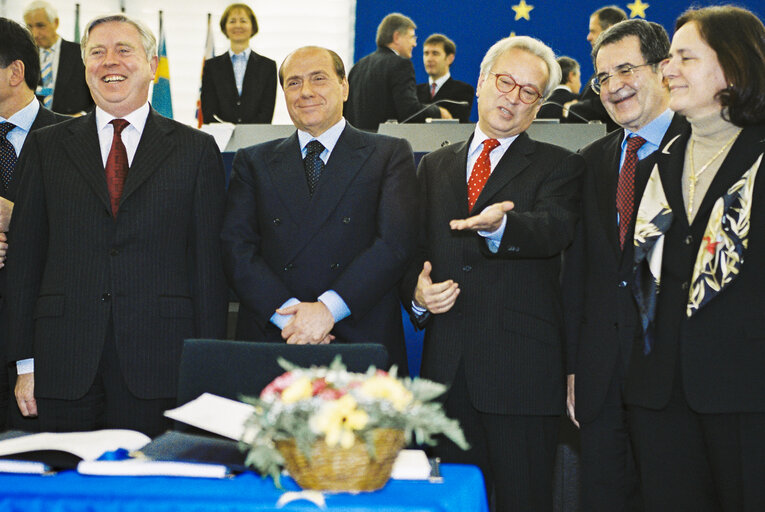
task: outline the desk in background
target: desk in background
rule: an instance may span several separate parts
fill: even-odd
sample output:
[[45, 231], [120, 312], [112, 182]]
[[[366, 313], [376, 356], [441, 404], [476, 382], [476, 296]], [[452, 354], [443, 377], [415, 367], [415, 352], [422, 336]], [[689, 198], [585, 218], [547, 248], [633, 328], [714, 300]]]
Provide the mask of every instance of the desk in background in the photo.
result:
[[[105, 477], [83, 476], [71, 470], [56, 475], [46, 476], [33, 476], [0, 474], [0, 512], [21, 510], [27, 511], [83, 512], [96, 510], [100, 512], [159, 512], [182, 511], [186, 512], [319, 511], [319, 507], [305, 500], [294, 501], [280, 509], [275, 506], [281, 494], [270, 478], [264, 479], [253, 473], [242, 474], [232, 479], [223, 480], [161, 477]], [[325, 494], [327, 511], [344, 511], [351, 512], [383, 510], [389, 512], [488, 512], [482, 476], [477, 467], [445, 464], [441, 466], [444, 482], [437, 484], [421, 481], [391, 481], [380, 491], [355, 495], [345, 494]], [[291, 479], [285, 478], [283, 482], [288, 491], [299, 490]]]

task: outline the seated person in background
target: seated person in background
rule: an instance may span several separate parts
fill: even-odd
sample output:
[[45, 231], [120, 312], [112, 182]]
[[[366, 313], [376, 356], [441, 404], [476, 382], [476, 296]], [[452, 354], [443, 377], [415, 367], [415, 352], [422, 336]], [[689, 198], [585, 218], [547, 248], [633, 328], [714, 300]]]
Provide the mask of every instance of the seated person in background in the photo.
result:
[[226, 53], [205, 61], [202, 79], [201, 104], [204, 124], [222, 121], [238, 124], [271, 124], [274, 112], [276, 89], [276, 62], [258, 54], [250, 49], [249, 41], [258, 31], [258, 24], [254, 13], [248, 5], [241, 3], [228, 5], [220, 19], [221, 32], [230, 40], [231, 49]]
[[347, 120], [354, 126], [364, 130], [377, 131], [379, 124], [391, 120], [421, 122], [428, 117], [450, 119], [451, 115], [445, 108], [434, 105], [424, 105], [417, 99], [415, 71], [411, 60], [412, 50], [416, 45], [415, 24], [410, 18], [398, 13], [393, 13], [386, 16], [378, 27], [376, 40], [377, 50], [358, 61], [348, 75], [350, 90], [343, 112]]
[[450, 67], [454, 60], [456, 53], [456, 44], [444, 34], [432, 34], [426, 40], [423, 46], [423, 63], [429, 78], [428, 83], [417, 84], [417, 96], [419, 101], [423, 103], [433, 102], [444, 99], [467, 102], [467, 105], [458, 105], [445, 103], [441, 106], [450, 112], [453, 118], [458, 119], [462, 123], [468, 123], [475, 92], [474, 88], [467, 83], [453, 79], [450, 74]]
[[561, 83], [553, 91], [551, 95], [546, 102], [541, 108], [537, 116], [540, 119], [559, 119], [561, 122], [568, 121], [563, 112], [563, 105], [572, 100], [576, 100], [581, 86], [581, 78], [580, 67], [577, 61], [567, 56], [562, 56], [556, 59], [561, 68], [562, 74]]

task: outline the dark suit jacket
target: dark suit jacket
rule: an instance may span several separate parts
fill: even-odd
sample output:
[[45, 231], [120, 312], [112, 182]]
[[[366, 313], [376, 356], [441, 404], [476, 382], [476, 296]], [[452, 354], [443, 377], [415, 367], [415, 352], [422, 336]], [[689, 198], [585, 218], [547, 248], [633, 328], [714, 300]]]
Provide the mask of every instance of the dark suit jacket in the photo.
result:
[[88, 112], [93, 109], [94, 103], [85, 79], [85, 70], [79, 44], [61, 39], [62, 41], [51, 109], [56, 113], [68, 115], [76, 114], [83, 111]]
[[397, 286], [416, 242], [415, 204], [416, 184], [412, 152], [406, 141], [362, 132], [347, 124], [330, 156], [313, 197], [309, 195], [297, 134], [240, 150], [234, 160], [223, 231], [224, 263], [229, 282], [240, 298], [237, 338], [254, 340], [281, 340], [280, 330], [268, 321], [275, 310], [291, 297], [313, 302], [325, 290], [334, 289], [350, 308], [351, 316], [337, 323], [332, 332], [338, 342], [376, 342], [387, 346], [391, 361], [406, 370], [406, 356]]
[[600, 121], [605, 124], [607, 132], [620, 129], [620, 126], [611, 119], [602, 103], [600, 98], [592, 89], [589, 85], [594, 75], [583, 86], [578, 103], [572, 105], [569, 109], [569, 113], [568, 122], [575, 123], [584, 123], [585, 119], [589, 121]]
[[514, 201], [515, 207], [507, 216], [507, 223], [498, 253], [490, 253], [483, 238], [474, 232], [451, 231], [448, 220], [468, 217], [466, 165], [469, 141], [447, 146], [423, 157], [418, 170], [420, 189], [420, 241], [417, 254], [402, 284], [403, 297], [412, 298], [424, 260], [433, 264], [433, 283], [453, 279], [459, 284], [461, 292], [453, 308], [445, 313], [430, 316], [427, 321], [421, 375], [443, 383], [452, 383], [460, 359], [464, 360], [464, 366], [471, 402], [480, 412], [521, 415], [556, 415], [562, 413], [564, 400], [563, 327], [560, 286], [561, 252], [572, 241], [577, 216], [581, 173], [585, 164], [581, 157], [562, 148], [533, 140], [523, 132], [511, 145], [490, 176], [474, 207], [477, 212], [494, 203], [506, 200]]
[[[611, 133], [580, 150], [587, 164], [582, 193], [582, 211], [573, 245], [566, 253], [564, 279], [564, 308], [566, 320], [567, 373], [575, 374], [576, 416], [579, 421], [590, 422], [600, 413], [611, 382], [615, 374], [625, 378], [633, 343], [641, 334], [642, 329], [632, 291], [633, 245], [626, 242], [624, 252], [619, 246], [616, 200], [616, 192], [624, 129]], [[658, 153], [663, 146], [688, 125], [680, 115], [675, 115], [664, 137], [660, 148], [638, 164], [635, 188], [635, 214]], [[634, 233], [634, 216], [633, 225], [625, 240], [631, 241]]]
[[460, 123], [468, 123], [475, 94], [475, 90], [470, 84], [456, 80], [450, 77], [441, 87], [432, 99], [430, 95], [430, 86], [428, 82], [417, 85], [417, 93], [418, 99], [422, 104], [431, 103], [443, 99], [448, 99], [458, 101], [466, 101], [469, 105], [463, 106], [446, 103], [441, 104], [442, 107], [449, 111], [453, 118], [458, 119]]
[[[15, 381], [15, 368], [9, 367], [12, 363], [6, 364], [5, 347], [9, 323], [9, 319], [5, 305], [6, 285], [6, 270], [0, 269], [0, 431], [2, 431], [7, 415], [7, 408], [11, 396], [10, 391]], [[49, 125], [64, 121], [66, 117], [58, 115], [40, 105], [38, 113], [31, 127], [30, 132]], [[17, 164], [6, 199], [15, 201], [15, 193], [20, 177], [21, 172]], [[22, 151], [26, 145], [25, 141]]]
[[225, 121], [237, 124], [268, 124], [272, 121], [275, 104], [277, 80], [276, 63], [268, 58], [251, 51], [246, 68], [240, 97], [237, 89], [232, 62], [228, 52], [205, 61], [203, 71], [201, 93], [201, 104], [204, 123], [218, 122], [214, 115]]
[[212, 137], [151, 111], [125, 183], [118, 216], [112, 218], [94, 113], [31, 133], [19, 164], [23, 172], [11, 225], [9, 244], [15, 248], [7, 263], [10, 324], [8, 359], [14, 361], [31, 357], [35, 359], [35, 395], [41, 398], [73, 399], [83, 396], [93, 383], [108, 330], [111, 324], [127, 387], [139, 398], [173, 397], [177, 386], [178, 368], [183, 339], [195, 337], [224, 337], [227, 305], [218, 236], [224, 207], [224, 173], [221, 158]]
[[665, 194], [674, 214], [664, 245], [660, 295], [657, 304], [655, 341], [651, 354], [644, 356], [641, 341], [635, 344], [628, 376], [625, 399], [627, 403], [653, 409], [661, 409], [668, 403], [674, 384], [681, 381], [687, 403], [697, 413], [726, 413], [765, 412], [765, 317], [762, 306], [765, 302], [765, 207], [765, 164], [761, 163], [754, 186], [748, 243], [740, 273], [733, 282], [689, 319], [685, 312], [692, 270], [713, 205], [765, 152], [765, 124], [745, 128], [733, 145], [700, 205], [693, 223], [689, 227], [682, 197], [681, 180], [686, 145], [690, 135], [690, 128], [686, 128], [680, 137], [663, 148], [657, 161]]
[[558, 119], [564, 122], [568, 122], [567, 118], [563, 118], [562, 113], [562, 107], [549, 102], [553, 102], [562, 105], [579, 97], [567, 88], [556, 88], [540, 109], [537, 115], [537, 119]]
[[408, 122], [420, 122], [428, 117], [440, 119], [440, 111], [437, 106], [423, 105], [417, 98], [415, 72], [411, 59], [401, 57], [387, 47], [378, 47], [376, 51], [359, 60], [349, 72], [349, 97], [344, 106], [344, 115], [353, 126], [370, 131], [377, 131], [379, 124], [391, 119], [402, 121], [422, 109], [426, 110]]

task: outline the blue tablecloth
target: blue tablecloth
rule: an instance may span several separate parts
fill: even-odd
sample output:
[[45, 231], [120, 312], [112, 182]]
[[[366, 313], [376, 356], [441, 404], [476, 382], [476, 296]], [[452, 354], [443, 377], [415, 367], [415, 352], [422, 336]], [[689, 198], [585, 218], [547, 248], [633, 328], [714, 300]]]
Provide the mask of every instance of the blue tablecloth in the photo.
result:
[[[280, 509], [276, 508], [276, 503], [281, 494], [270, 479], [264, 479], [252, 473], [242, 474], [234, 478], [221, 480], [160, 477], [106, 477], [82, 476], [72, 470], [49, 476], [0, 475], [0, 511], [47, 512], [95, 511], [102, 512], [158, 512], [181, 511], [185, 512], [308, 511], [320, 510], [315, 504], [307, 501], [293, 501]], [[439, 484], [417, 481], [391, 481], [380, 491], [355, 495], [345, 493], [325, 495], [327, 510], [353, 512], [384, 510], [390, 512], [488, 512], [481, 472], [475, 466], [441, 465], [444, 482]], [[288, 491], [299, 489], [290, 478], [284, 478], [284, 484]]]

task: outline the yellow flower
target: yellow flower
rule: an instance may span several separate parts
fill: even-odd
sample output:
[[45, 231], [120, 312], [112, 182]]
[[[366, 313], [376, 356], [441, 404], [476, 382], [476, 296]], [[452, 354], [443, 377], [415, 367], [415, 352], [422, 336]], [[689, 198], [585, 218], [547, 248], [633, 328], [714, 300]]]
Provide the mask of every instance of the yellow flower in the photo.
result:
[[408, 390], [397, 380], [385, 375], [374, 375], [364, 382], [360, 388], [361, 392], [369, 397], [387, 400], [390, 401], [396, 410], [402, 411], [412, 402], [412, 393]]
[[367, 424], [369, 419], [366, 412], [356, 408], [357, 404], [354, 398], [349, 395], [345, 395], [339, 399], [323, 403], [319, 410], [310, 420], [310, 426], [313, 431], [325, 435], [325, 441], [328, 446], [335, 446], [339, 444], [344, 448], [350, 448], [355, 443], [355, 435], [354, 431], [363, 429]]
[[281, 395], [281, 400], [287, 404], [296, 402], [300, 400], [310, 398], [312, 395], [312, 387], [310, 379], [307, 377], [301, 377], [284, 389]]

